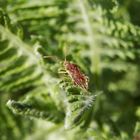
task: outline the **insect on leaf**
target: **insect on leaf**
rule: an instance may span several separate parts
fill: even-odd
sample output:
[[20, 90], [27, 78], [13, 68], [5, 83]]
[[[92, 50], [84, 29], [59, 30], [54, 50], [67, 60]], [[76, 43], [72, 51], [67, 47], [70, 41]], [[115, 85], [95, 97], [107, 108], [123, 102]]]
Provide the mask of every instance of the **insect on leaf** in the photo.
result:
[[81, 72], [80, 68], [75, 64], [71, 63], [70, 62], [65, 60], [64, 62], [64, 66], [66, 71], [74, 83], [76, 85], [84, 89], [88, 90], [88, 81], [89, 81], [87, 76]]

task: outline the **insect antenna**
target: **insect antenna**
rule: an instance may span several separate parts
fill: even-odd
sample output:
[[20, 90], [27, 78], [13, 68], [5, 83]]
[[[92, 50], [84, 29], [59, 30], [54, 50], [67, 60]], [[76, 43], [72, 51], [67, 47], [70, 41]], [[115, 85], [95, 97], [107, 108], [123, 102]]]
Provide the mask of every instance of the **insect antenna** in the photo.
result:
[[68, 61], [67, 60], [67, 56], [68, 54], [66, 45], [65, 43], [63, 48], [64, 58], [64, 62]]
[[43, 58], [48, 59], [52, 59], [53, 61], [60, 62], [61, 61], [57, 56], [49, 55], [47, 56], [43, 56]]

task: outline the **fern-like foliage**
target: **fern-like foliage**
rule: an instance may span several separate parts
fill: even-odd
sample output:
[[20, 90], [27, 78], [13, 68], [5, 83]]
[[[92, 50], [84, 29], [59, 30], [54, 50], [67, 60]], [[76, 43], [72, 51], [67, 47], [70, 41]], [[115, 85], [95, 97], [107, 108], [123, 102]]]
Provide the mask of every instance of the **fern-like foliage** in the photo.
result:
[[[1, 60], [1, 65], [3, 66], [1, 70], [1, 80], [2, 82], [0, 83], [1, 91], [6, 92], [15, 93], [27, 89], [25, 90], [29, 91], [21, 94], [27, 94], [27, 96], [23, 101], [19, 101], [9, 100], [7, 104], [8, 107], [16, 114], [17, 114], [30, 117], [35, 118], [47, 119], [48, 121], [59, 122], [63, 123], [64, 113], [58, 110], [56, 105], [51, 98], [51, 93], [49, 96], [50, 89], [49, 91], [49, 87], [47, 91], [47, 85], [49, 85], [49, 81], [46, 80], [50, 78], [48, 77], [46, 73], [45, 69], [42, 65], [40, 61], [38, 61], [42, 58], [37, 59], [37, 56], [32, 52], [32, 48], [28, 45], [23, 42], [19, 37], [15, 36], [15, 34], [10, 31], [11, 26], [6, 27], [1, 25], [0, 27], [1, 31], [1, 41], [2, 47], [0, 56]], [[91, 116], [91, 113], [86, 113], [92, 110], [88, 108], [92, 108], [94, 99], [94, 95], [80, 95], [80, 89], [77, 94], [78, 96], [73, 95], [71, 90], [76, 91], [76, 88], [70, 88], [66, 90], [66, 94], [69, 94], [69, 98], [76, 100], [77, 99], [78, 101], [72, 103], [72, 101], [68, 99], [68, 104], [66, 108], [66, 123], [67, 127], [70, 127], [74, 125], [78, 125], [82, 122], [87, 118], [87, 122], [90, 114]], [[42, 89], [44, 93], [44, 95], [40, 95], [41, 91]], [[68, 112], [72, 112], [72, 113], [69, 117]], [[57, 76], [53, 77], [55, 78], [57, 82]], [[51, 67], [51, 64], [48, 64], [49, 67]], [[18, 95], [19, 97], [15, 99], [18, 99], [21, 95]], [[51, 88], [51, 92], [54, 91]], [[29, 93], [30, 97], [27, 97]], [[38, 90], [38, 87], [42, 87], [40, 88]], [[57, 70], [55, 73], [57, 74]], [[70, 124], [67, 123], [70, 122]], [[47, 98], [45, 97], [48, 96]], [[44, 101], [44, 106], [43, 104]], [[82, 114], [84, 113], [85, 115]]]
[[[8, 0], [4, 2], [0, 2], [1, 6], [0, 15], [0, 102], [0, 131], [0, 139], [4, 140], [8, 139], [8, 133], [13, 140], [22, 139], [22, 135], [26, 139], [31, 139], [36, 137], [36, 139], [47, 139], [56, 138], [73, 140], [82, 139], [103, 139], [107, 140], [128, 139], [132, 139], [132, 137], [137, 137], [139, 128], [138, 122], [139, 113], [137, 113], [139, 109], [138, 105], [139, 93], [139, 79], [140, 39], [140, 27], [135, 25], [121, 14], [121, 2], [116, 0], [74, 0], [70, 1], [62, 0], [50, 0], [46, 1], [42, 0], [38, 1], [16, 0], [14, 1]], [[77, 64], [81, 71], [89, 77], [89, 89], [85, 90], [75, 85], [70, 75], [59, 74], [59, 69], [65, 69], [60, 60], [63, 64], [64, 58], [73, 63]], [[40, 124], [43, 119], [43, 131], [38, 130], [36, 124]], [[137, 121], [135, 133], [134, 131], [134, 125]], [[33, 124], [33, 129], [30, 129], [30, 124]], [[96, 97], [102, 90], [101, 96]], [[28, 131], [31, 132], [31, 136], [28, 135]], [[47, 125], [49, 121], [52, 125]], [[65, 127], [69, 131], [64, 131]], [[131, 123], [126, 120], [132, 120]], [[47, 136], [43, 135], [47, 132]]]
[[87, 128], [90, 122], [92, 117], [93, 107], [95, 101], [95, 97], [97, 94], [98, 93], [94, 93], [94, 95], [87, 91], [86, 91], [83, 89], [78, 88], [71, 84], [73, 83], [69, 82], [68, 83], [68, 78], [67, 81], [65, 79], [60, 82], [61, 87], [63, 88], [66, 94], [66, 102], [65, 100], [66, 107], [66, 113], [65, 124], [65, 128], [72, 128], [79, 125], [82, 128]]
[[[53, 121], [51, 122], [60, 123], [62, 119], [63, 121], [64, 116], [63, 112], [59, 110], [59, 112], [57, 109], [54, 102], [52, 100], [49, 95], [47, 97], [46, 94], [42, 94], [34, 96], [33, 97], [33, 92], [31, 96], [31, 93], [30, 96], [25, 98], [22, 102], [18, 102], [9, 100], [7, 104], [10, 109], [16, 114], [22, 115], [25, 116], [32, 118], [40, 118], [44, 120]], [[38, 89], [38, 93], [40, 93], [39, 91]]]
[[92, 115], [93, 107], [95, 106], [93, 106], [95, 98], [95, 96], [87, 95], [70, 95], [69, 99], [68, 97], [67, 110], [65, 111], [67, 111], [65, 123], [65, 127], [68, 128], [70, 128], [74, 126], [79, 125], [84, 128], [88, 126], [90, 122]]

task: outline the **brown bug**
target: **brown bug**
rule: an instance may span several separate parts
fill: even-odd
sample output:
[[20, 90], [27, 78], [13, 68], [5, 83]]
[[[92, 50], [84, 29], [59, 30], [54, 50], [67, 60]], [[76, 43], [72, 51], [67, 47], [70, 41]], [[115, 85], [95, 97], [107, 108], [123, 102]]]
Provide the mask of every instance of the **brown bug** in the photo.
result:
[[87, 76], [84, 76], [86, 75], [82, 73], [80, 69], [77, 65], [65, 60], [63, 64], [64, 64], [65, 71], [66, 71], [74, 83], [76, 85], [84, 89], [88, 90], [88, 82], [89, 80]]
[[[89, 80], [87, 76], [81, 72], [80, 68], [75, 64], [70, 62], [66, 60], [66, 56], [65, 55], [65, 59], [63, 63], [64, 69], [64, 71], [59, 71], [59, 73], [67, 73], [71, 79], [74, 83], [76, 85], [83, 89], [88, 90], [88, 84]], [[45, 58], [53, 58], [54, 60], [54, 56], [45, 56]], [[58, 60], [57, 56], [56, 58], [55, 56], [56, 60]]]

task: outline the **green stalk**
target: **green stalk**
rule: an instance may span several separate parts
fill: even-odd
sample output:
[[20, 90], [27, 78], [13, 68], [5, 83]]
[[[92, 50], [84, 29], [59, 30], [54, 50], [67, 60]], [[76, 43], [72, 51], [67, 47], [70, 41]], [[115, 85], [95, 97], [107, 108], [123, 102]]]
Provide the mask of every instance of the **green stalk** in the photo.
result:
[[88, 12], [89, 7], [87, 6], [89, 6], [86, 0], [78, 0], [78, 2], [80, 9], [83, 20], [85, 24], [85, 29], [88, 36], [88, 44], [90, 48], [90, 50], [94, 50], [91, 52], [94, 52], [94, 56], [93, 54], [90, 54], [92, 63], [91, 67], [92, 66], [93, 66], [92, 71], [94, 73], [94, 77], [93, 77], [95, 82], [94, 85], [95, 83], [95, 88], [98, 89], [99, 89], [99, 83], [100, 67], [100, 55], [99, 48], [97, 48], [98, 45], [95, 40], [94, 33], [92, 29], [92, 24], [90, 20], [90, 18]]

